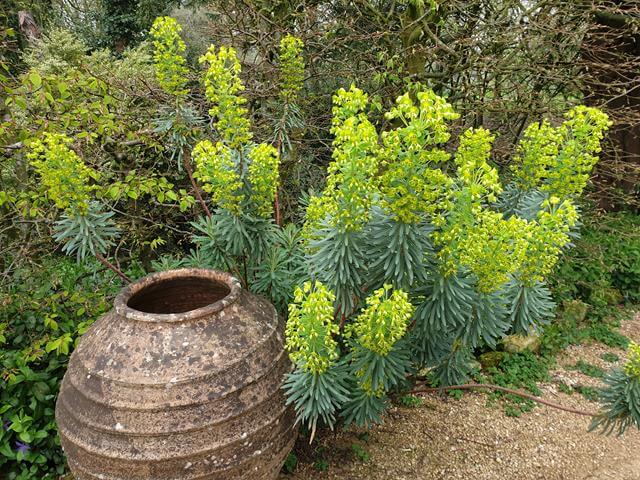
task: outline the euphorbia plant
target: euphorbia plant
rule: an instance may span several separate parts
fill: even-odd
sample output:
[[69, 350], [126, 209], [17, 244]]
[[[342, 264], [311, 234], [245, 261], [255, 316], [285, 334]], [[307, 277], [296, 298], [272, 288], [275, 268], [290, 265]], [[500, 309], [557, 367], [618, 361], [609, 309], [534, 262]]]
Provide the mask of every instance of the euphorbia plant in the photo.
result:
[[[254, 142], [246, 99], [242, 95], [244, 87], [241, 77], [241, 67], [234, 48], [211, 46], [198, 62], [205, 66], [203, 81], [212, 128], [211, 133], [202, 128], [190, 128], [180, 113], [192, 109], [189, 103], [183, 42], [180, 38], [180, 25], [170, 17], [157, 18], [151, 31], [154, 41], [157, 78], [162, 88], [175, 99], [176, 108], [171, 123], [182, 160], [205, 216], [192, 223], [196, 233], [193, 237], [196, 248], [188, 258], [156, 264], [162, 268], [190, 264], [232, 271], [247, 288], [266, 295], [283, 310], [293, 293], [294, 285], [303, 273], [299, 231], [292, 224], [282, 229], [279, 224], [277, 196], [282, 138], [278, 138], [276, 146]], [[300, 40], [290, 35], [283, 38], [281, 46], [281, 97], [285, 104], [293, 104], [302, 86], [304, 71]]]
[[43, 139], [34, 139], [29, 143], [30, 151], [27, 156], [38, 175], [45, 190], [44, 193], [57, 208], [63, 211], [61, 218], [54, 223], [54, 239], [62, 243], [64, 252], [70, 255], [76, 255], [79, 262], [93, 256], [120, 276], [124, 281], [129, 281], [125, 274], [106, 258], [121, 233], [112, 219], [114, 212], [106, 211], [101, 203], [93, 199], [95, 192], [100, 188], [91, 182], [99, 179], [99, 173], [88, 167], [70, 147], [72, 140], [63, 134], [45, 133]]
[[[393, 124], [391, 129], [378, 133], [367, 114], [368, 96], [353, 85], [350, 90], [339, 89], [334, 98], [333, 119], [334, 151], [324, 192], [310, 200], [303, 232], [310, 276], [323, 294], [322, 322], [309, 308], [300, 323], [299, 309], [316, 295], [311, 287], [298, 291], [287, 330], [289, 351], [297, 369], [284, 386], [298, 410], [298, 419], [315, 428], [319, 417], [332, 426], [337, 415], [361, 425], [379, 421], [387, 391], [402, 384], [410, 371], [428, 366], [436, 383], [444, 386], [465, 382], [473, 372], [476, 348], [494, 348], [508, 333], [528, 334], [542, 327], [553, 314], [555, 308], [545, 282], [564, 248], [568, 247], [579, 216], [574, 203], [586, 185], [609, 120], [597, 109], [579, 106], [570, 111], [565, 122], [554, 128], [547, 121], [529, 126], [518, 146], [509, 184], [504, 188], [497, 168], [490, 164], [493, 135], [483, 127], [462, 132], [457, 150], [451, 155], [443, 147], [450, 137], [447, 123], [458, 117], [447, 101], [428, 90], [415, 89], [400, 97], [386, 116]], [[323, 338], [333, 346], [322, 369], [309, 369], [299, 355], [313, 343], [315, 336], [300, 333], [309, 325], [322, 326]], [[339, 395], [323, 385], [340, 386]], [[329, 318], [329, 302], [333, 301], [333, 319]], [[386, 342], [387, 348], [371, 348]]]

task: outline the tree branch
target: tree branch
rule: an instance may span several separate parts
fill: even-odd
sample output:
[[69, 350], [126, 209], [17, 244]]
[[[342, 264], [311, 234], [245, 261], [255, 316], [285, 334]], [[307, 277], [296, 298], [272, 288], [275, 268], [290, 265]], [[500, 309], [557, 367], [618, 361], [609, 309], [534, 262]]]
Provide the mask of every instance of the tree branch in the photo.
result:
[[434, 393], [455, 390], [492, 390], [519, 396], [550, 407], [556, 409], [583, 416], [594, 417], [598, 415], [597, 413], [585, 411], [564, 406], [545, 400], [541, 398], [521, 391], [495, 385], [491, 384], [464, 384], [445, 387], [424, 387], [411, 390], [411, 394], [420, 393]]

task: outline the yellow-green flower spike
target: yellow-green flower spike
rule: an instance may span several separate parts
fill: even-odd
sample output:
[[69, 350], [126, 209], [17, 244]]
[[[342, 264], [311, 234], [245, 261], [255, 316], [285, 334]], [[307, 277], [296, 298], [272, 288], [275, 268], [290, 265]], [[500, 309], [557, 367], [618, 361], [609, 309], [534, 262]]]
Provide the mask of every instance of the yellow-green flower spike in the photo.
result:
[[450, 194], [453, 181], [439, 169], [438, 165], [448, 161], [451, 155], [438, 148], [427, 148], [447, 141], [449, 137], [447, 122], [458, 117], [451, 105], [431, 91], [425, 91], [416, 93], [418, 103], [413, 102], [411, 95], [407, 93], [397, 98], [395, 106], [385, 115], [387, 119], [400, 123], [400, 126], [382, 134], [383, 147], [381, 151], [383, 173], [380, 178], [381, 206], [397, 220], [406, 223], [418, 223], [424, 220], [424, 215], [430, 215], [432, 223], [437, 224], [442, 220], [441, 213], [450, 207]]
[[222, 46], [218, 51], [211, 45], [207, 52], [198, 60], [209, 65], [204, 77], [205, 91], [206, 96], [212, 105], [209, 111], [210, 115], [215, 118], [215, 126], [223, 142], [233, 149], [238, 149], [252, 138], [248, 116], [248, 111], [244, 106], [246, 99], [239, 94], [245, 89], [240, 77], [241, 68], [234, 48]]
[[482, 204], [495, 202], [502, 189], [497, 169], [493, 168], [488, 162], [490, 157], [492, 144], [495, 138], [489, 131], [483, 128], [466, 130], [460, 137], [460, 143], [455, 158], [457, 166], [457, 176], [463, 187], [469, 190], [471, 203], [478, 206]]
[[[424, 220], [424, 215], [432, 215], [432, 223], [437, 223], [436, 218], [449, 207], [450, 196], [453, 180], [439, 169], [427, 167], [429, 163], [437, 163], [446, 161], [449, 156], [445, 151], [435, 149], [418, 155], [409, 154], [403, 157], [388, 160], [383, 163], [384, 173], [380, 176], [381, 206], [397, 220], [404, 223], [417, 224]], [[388, 135], [384, 140], [389, 140], [392, 135]]]
[[556, 264], [563, 248], [570, 242], [569, 231], [576, 224], [578, 216], [575, 206], [570, 200], [561, 201], [556, 197], [552, 197], [544, 202], [536, 220], [529, 222], [527, 229], [523, 231], [523, 236], [527, 242], [526, 252], [518, 273], [519, 280], [526, 285], [532, 285], [539, 281], [543, 281], [552, 270]]
[[546, 120], [539, 123], [532, 123], [525, 130], [517, 148], [517, 153], [511, 168], [514, 174], [517, 184], [525, 191], [537, 188], [546, 180], [548, 172], [555, 164], [563, 138], [561, 133]]
[[89, 202], [91, 198], [91, 193], [95, 188], [89, 184], [91, 179], [97, 180], [99, 176], [97, 172], [86, 166], [80, 158], [69, 146], [73, 141], [63, 134], [45, 133], [43, 139], [37, 139], [30, 142], [30, 151], [27, 156], [35, 170], [39, 174], [42, 184], [46, 188], [48, 196], [58, 208], [83, 215], [87, 212]]
[[210, 194], [213, 202], [232, 213], [237, 215], [241, 213], [241, 206], [244, 196], [241, 192], [242, 182], [232, 157], [232, 152], [230, 148], [221, 142], [213, 143], [208, 140], [198, 142], [192, 153], [195, 161], [195, 170], [194, 175], [202, 184], [203, 190]]
[[301, 237], [307, 241], [314, 239], [314, 233], [321, 225], [322, 220], [326, 217], [332, 218], [337, 212], [338, 208], [333, 198], [329, 196], [319, 195], [311, 197], [305, 213], [305, 220], [301, 232]]
[[353, 324], [349, 326], [349, 334], [363, 347], [381, 356], [387, 356], [397, 341], [403, 337], [407, 330], [409, 322], [414, 312], [414, 306], [410, 303], [408, 294], [401, 290], [396, 290], [390, 293], [392, 286], [387, 285], [373, 292], [366, 300], [366, 307]]
[[[309, 236], [325, 215], [329, 215], [330, 224], [343, 232], [361, 230], [369, 219], [373, 195], [377, 190], [375, 177], [378, 167], [378, 136], [375, 128], [362, 111], [367, 107], [368, 95], [353, 85], [350, 90], [341, 89], [334, 95], [333, 118], [331, 131], [335, 137], [334, 142], [333, 161], [328, 168], [327, 186], [319, 200], [314, 200], [307, 213], [307, 224], [304, 230]], [[321, 216], [321, 206], [326, 210]]]
[[248, 176], [251, 187], [251, 197], [256, 206], [258, 214], [264, 218], [268, 218], [272, 216], [275, 196], [278, 186], [279, 174], [279, 154], [276, 148], [270, 145], [262, 143], [253, 147], [249, 153], [250, 164], [248, 168]]
[[601, 141], [612, 122], [605, 113], [596, 108], [582, 106], [578, 106], [569, 111], [566, 115], [567, 120], [559, 127], [559, 131], [565, 136], [566, 140], [557, 158], [557, 162], [548, 174], [547, 184], [543, 186], [542, 190], [561, 198], [580, 195], [586, 186], [593, 168], [599, 159], [597, 155], [601, 150]]
[[286, 339], [286, 348], [293, 363], [302, 369], [315, 375], [324, 373], [339, 358], [338, 345], [333, 337], [339, 333], [339, 327], [334, 323], [333, 319], [335, 295], [319, 282], [306, 282], [301, 288], [297, 287], [294, 293], [294, 300], [289, 305], [289, 315], [285, 331]]
[[169, 17], [158, 17], [154, 22], [150, 32], [153, 39], [154, 51], [154, 60], [157, 80], [159, 84], [164, 91], [177, 97], [183, 97], [187, 95], [189, 91], [186, 87], [188, 70], [184, 56], [186, 48], [185, 44], [180, 35], [182, 28], [178, 22], [173, 18]]
[[625, 364], [624, 369], [627, 374], [628, 375], [637, 379], [640, 380], [640, 345], [634, 342], [630, 342], [628, 349], [628, 358]]
[[457, 254], [460, 262], [476, 275], [478, 282], [477, 289], [483, 293], [491, 293], [497, 290], [507, 282], [512, 274], [518, 270], [524, 259], [527, 245], [526, 239], [523, 235], [527, 228], [527, 222], [514, 215], [505, 221], [502, 214], [488, 210], [482, 210], [477, 213], [475, 224], [467, 229], [459, 242]]
[[513, 171], [517, 182], [522, 189], [527, 190], [537, 188], [561, 199], [580, 195], [586, 186], [592, 170], [598, 159], [597, 155], [601, 150], [601, 141], [611, 124], [607, 115], [598, 109], [584, 106], [578, 106], [569, 111], [565, 116], [567, 120], [557, 128], [552, 127], [547, 120], [540, 123], [534, 123], [527, 128], [518, 146], [518, 153], [514, 160]]
[[279, 60], [280, 66], [280, 96], [284, 103], [292, 103], [296, 101], [299, 93], [303, 86], [305, 70], [305, 63], [302, 55], [302, 51], [304, 44], [301, 39], [288, 34], [280, 42]]
[[459, 118], [459, 114], [455, 112], [453, 108], [444, 98], [437, 95], [431, 90], [427, 90], [416, 93], [417, 101], [416, 105], [408, 92], [397, 98], [395, 107], [384, 115], [389, 120], [399, 120], [403, 126], [398, 130], [405, 147], [410, 149], [421, 150], [426, 146], [442, 144], [448, 141], [450, 136], [446, 122]]

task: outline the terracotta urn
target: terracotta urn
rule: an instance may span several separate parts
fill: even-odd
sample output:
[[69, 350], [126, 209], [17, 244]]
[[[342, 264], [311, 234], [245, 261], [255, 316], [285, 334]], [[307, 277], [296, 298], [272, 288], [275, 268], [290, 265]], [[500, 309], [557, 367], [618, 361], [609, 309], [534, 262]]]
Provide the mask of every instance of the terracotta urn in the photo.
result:
[[283, 345], [283, 327], [273, 306], [265, 300], [243, 290], [238, 282], [228, 274], [204, 269], [182, 269], [152, 274], [127, 287], [117, 296], [113, 310], [97, 320], [85, 334], [71, 357], [56, 405], [56, 416], [61, 440], [71, 471], [77, 480], [90, 480], [275, 479], [296, 437], [294, 413], [286, 405], [280, 384], [290, 367]]

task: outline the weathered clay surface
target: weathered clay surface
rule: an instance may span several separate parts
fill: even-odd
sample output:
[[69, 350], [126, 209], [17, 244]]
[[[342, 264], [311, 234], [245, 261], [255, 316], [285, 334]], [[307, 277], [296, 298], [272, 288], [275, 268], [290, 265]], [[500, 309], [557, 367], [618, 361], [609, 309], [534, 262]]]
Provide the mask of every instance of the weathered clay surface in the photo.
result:
[[56, 406], [56, 418], [69, 465], [76, 479], [128, 480], [237, 479], [268, 480], [275, 479], [295, 439], [294, 414], [285, 405], [280, 385], [290, 365], [283, 349], [282, 326], [272, 305], [265, 300], [248, 293], [229, 275], [204, 269], [183, 269], [150, 275], [126, 288], [115, 300], [115, 308], [96, 322], [83, 337], [71, 359]]

